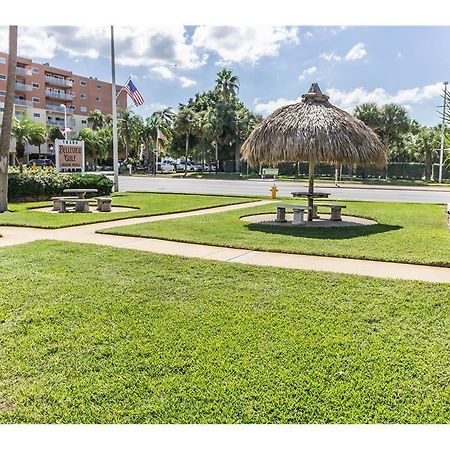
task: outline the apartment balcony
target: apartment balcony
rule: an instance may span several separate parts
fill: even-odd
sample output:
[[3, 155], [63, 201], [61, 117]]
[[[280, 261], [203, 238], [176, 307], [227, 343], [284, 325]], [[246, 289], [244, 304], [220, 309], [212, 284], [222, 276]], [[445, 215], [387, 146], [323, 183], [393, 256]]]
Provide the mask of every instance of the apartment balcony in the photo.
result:
[[[45, 107], [46, 110], [56, 112], [63, 113], [65, 112], [65, 108], [61, 106], [58, 105], [46, 104]], [[71, 110], [67, 109], [67, 113], [69, 113], [69, 111]]]
[[45, 79], [46, 83], [54, 85], [61, 86], [71, 87], [73, 86], [73, 82], [67, 79], [63, 79], [53, 76], [49, 75], [45, 75]]
[[31, 92], [33, 89], [31, 85], [28, 85], [24, 83], [18, 82], [16, 82], [15, 87], [16, 90], [23, 91]]
[[72, 101], [73, 100], [73, 96], [69, 94], [59, 92], [55, 91], [47, 90], [45, 92], [46, 97], [55, 98], [62, 100]]
[[[64, 120], [57, 120], [52, 118], [48, 118], [47, 117], [46, 122], [47, 125], [64, 127], [65, 123]], [[67, 127], [71, 128], [75, 127], [75, 120], [73, 119], [68, 119], [67, 122]]]
[[32, 75], [32, 71], [33, 70], [22, 67], [16, 67], [16, 73], [22, 75], [30, 76]]
[[15, 98], [15, 104], [20, 106], [31, 107], [33, 106], [33, 103], [30, 101], [22, 99]]

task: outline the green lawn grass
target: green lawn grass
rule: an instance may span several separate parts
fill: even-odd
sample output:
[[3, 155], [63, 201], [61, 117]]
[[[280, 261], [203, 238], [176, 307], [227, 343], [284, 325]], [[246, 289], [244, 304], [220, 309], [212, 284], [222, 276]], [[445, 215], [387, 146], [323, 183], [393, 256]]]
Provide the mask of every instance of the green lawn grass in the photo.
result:
[[338, 202], [347, 206], [343, 213], [352, 215], [372, 218], [378, 221], [377, 225], [342, 228], [323, 228], [285, 227], [269, 225], [251, 224], [240, 220], [241, 216], [267, 212], [275, 212], [275, 205], [267, 205], [230, 212], [128, 226], [106, 229], [106, 233], [158, 238], [249, 249], [332, 256], [446, 266], [450, 266], [450, 231], [446, 222], [444, 205], [368, 202]]
[[386, 280], [354, 276], [256, 267], [149, 254], [144, 252], [87, 245], [42, 241], [0, 250], [0, 422], [65, 423], [441, 423], [449, 423], [450, 411], [449, 331], [450, 327], [450, 285]]
[[92, 213], [64, 214], [52, 214], [32, 209], [41, 206], [50, 206], [52, 202], [13, 203], [8, 206], [11, 212], [0, 214], [0, 225], [10, 225], [49, 228], [57, 228], [126, 218], [156, 215], [213, 207], [246, 202], [255, 200], [249, 198], [226, 196], [178, 194], [144, 193], [120, 193], [112, 195], [112, 206], [125, 206], [137, 208], [133, 211], [127, 212], [96, 214]]

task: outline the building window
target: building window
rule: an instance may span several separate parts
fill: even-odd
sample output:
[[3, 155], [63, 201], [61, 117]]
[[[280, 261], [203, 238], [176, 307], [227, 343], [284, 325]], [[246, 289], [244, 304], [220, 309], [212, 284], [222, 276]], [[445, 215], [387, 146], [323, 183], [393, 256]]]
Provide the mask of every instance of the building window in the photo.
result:
[[82, 99], [86, 99], [87, 98], [86, 94], [80, 94], [80, 98]]
[[0, 57], [0, 64], [6, 64], [6, 58], [4, 57]]
[[97, 89], [101, 89], [101, 85], [97, 84], [96, 88], [97, 86]]
[[69, 95], [73, 97], [74, 99], [76, 95], [75, 92], [70, 92]]
[[39, 88], [39, 83], [33, 82], [32, 84], [33, 88]]
[[4, 108], [2, 107], [0, 107], [0, 112], [4, 112]]
[[34, 103], [38, 103], [40, 102], [40, 98], [34, 97], [32, 99], [33, 104]]
[[82, 125], [83, 124], [86, 124], [88, 122], [85, 120], [81, 120]]
[[16, 111], [15, 113], [16, 117], [23, 116], [26, 114], [22, 111]]
[[39, 73], [39, 68], [35, 67], [33, 67], [32, 70], [33, 73]]
[[82, 80], [80, 80], [80, 85], [85, 86], [86, 86], [86, 81]]
[[100, 102], [100, 97], [96, 97], [96, 101], [99, 102]]
[[6, 96], [6, 91], [2, 91], [4, 90], [0, 91], [0, 96]]
[[33, 117], [35, 117], [39, 118], [40, 117], [40, 113], [33, 113]]
[[81, 112], [87, 112], [87, 108], [83, 106], [81, 106], [80, 109]]
[[5, 80], [6, 80], [6, 75], [4, 74], [0, 74], [0, 79]]

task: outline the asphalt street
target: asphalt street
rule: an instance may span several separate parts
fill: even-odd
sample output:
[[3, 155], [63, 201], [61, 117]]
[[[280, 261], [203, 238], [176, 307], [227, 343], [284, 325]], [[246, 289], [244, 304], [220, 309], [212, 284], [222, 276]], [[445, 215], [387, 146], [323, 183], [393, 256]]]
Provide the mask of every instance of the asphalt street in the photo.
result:
[[[291, 192], [306, 190], [308, 185], [303, 182], [293, 182], [266, 180], [218, 180], [204, 179], [128, 176], [119, 176], [119, 191], [182, 193], [219, 194], [229, 195], [270, 196], [270, 188], [275, 183], [280, 197], [292, 197]], [[388, 187], [372, 186], [356, 187], [349, 185], [338, 187], [325, 185], [319, 181], [316, 184], [316, 192], [329, 192], [331, 199], [380, 201], [399, 202], [440, 203], [450, 203], [450, 191], [448, 187], [439, 188], [415, 187]]]

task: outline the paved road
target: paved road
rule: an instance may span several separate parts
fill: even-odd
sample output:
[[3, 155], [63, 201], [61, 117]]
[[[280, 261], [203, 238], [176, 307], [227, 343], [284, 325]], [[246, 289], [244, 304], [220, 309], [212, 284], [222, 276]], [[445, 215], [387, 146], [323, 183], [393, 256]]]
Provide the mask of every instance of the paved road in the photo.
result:
[[[227, 180], [187, 179], [156, 177], [141, 177], [119, 176], [119, 183], [120, 191], [140, 191], [215, 194], [256, 195], [269, 196], [273, 180]], [[319, 181], [316, 185], [316, 191], [331, 192], [330, 198], [346, 200], [360, 200], [405, 202], [450, 203], [450, 192], [447, 187], [442, 189], [419, 187], [403, 187], [389, 188], [374, 186], [359, 188], [349, 186], [337, 188], [323, 185]], [[303, 182], [277, 182], [278, 196], [291, 197], [291, 191], [305, 190], [307, 185]]]

